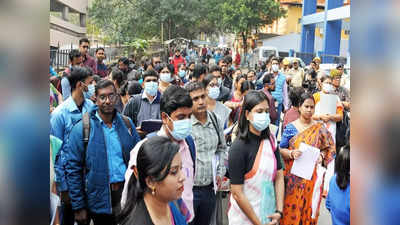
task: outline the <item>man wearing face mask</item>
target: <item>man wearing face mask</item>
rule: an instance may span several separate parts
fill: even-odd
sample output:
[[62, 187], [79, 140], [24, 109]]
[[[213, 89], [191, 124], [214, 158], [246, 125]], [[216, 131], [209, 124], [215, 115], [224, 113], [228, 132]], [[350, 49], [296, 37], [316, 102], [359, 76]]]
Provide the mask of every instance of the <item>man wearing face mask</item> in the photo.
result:
[[175, 51], [175, 55], [171, 62], [171, 64], [175, 65], [174, 66], [174, 70], [176, 74], [178, 71], [178, 65], [182, 63], [185, 65], [186, 65], [186, 60], [182, 57], [179, 49], [176, 49]]
[[[178, 86], [172, 85], [167, 88], [161, 97], [160, 106], [160, 112], [163, 125], [159, 131], [148, 135], [148, 138], [155, 135], [167, 137], [180, 145], [180, 152], [182, 159], [182, 168], [186, 175], [186, 178], [184, 182], [184, 190], [182, 196], [183, 204], [179, 199], [177, 203], [181, 205], [180, 209], [186, 208], [188, 211], [182, 211], [182, 214], [186, 217], [186, 221], [188, 222], [192, 221], [195, 216], [193, 208], [193, 186], [196, 152], [195, 145], [193, 139], [190, 135], [192, 131], [192, 124], [190, 119], [192, 112], [193, 103], [189, 94], [186, 90]], [[138, 151], [143, 143], [147, 140], [147, 137], [137, 144], [132, 151], [128, 168], [132, 168], [132, 166], [136, 166], [136, 160]], [[125, 179], [125, 183], [121, 201], [122, 208], [125, 205], [128, 188], [128, 183], [132, 174], [132, 170], [126, 170]]]
[[277, 112], [278, 118], [275, 122], [275, 126], [279, 127], [281, 113], [284, 112], [289, 109], [288, 89], [285, 75], [284, 75], [280, 72], [279, 71], [279, 60], [276, 58], [272, 58], [271, 61], [271, 67], [275, 81], [275, 90], [271, 92], [272, 96], [276, 99], [278, 104], [277, 108]]
[[68, 192], [69, 188], [68, 188], [65, 168], [66, 162], [66, 144], [70, 133], [74, 124], [82, 118], [82, 114], [90, 110], [94, 105], [91, 100], [85, 97], [91, 95], [88, 89], [93, 90], [91, 82], [93, 81], [91, 70], [85, 67], [76, 66], [72, 67], [71, 74], [67, 77], [72, 88], [72, 94], [61, 104], [54, 110], [50, 116], [50, 123], [51, 127], [50, 134], [58, 138], [63, 141], [63, 143], [55, 158], [54, 168], [56, 176], [56, 187], [61, 199], [61, 209], [62, 219], [61, 224], [72, 225], [74, 224], [74, 216]]
[[[196, 216], [190, 225], [197, 225], [210, 224], [212, 213], [213, 213], [216, 201], [215, 188], [220, 188], [223, 176], [224, 178], [226, 171], [224, 163], [227, 158], [227, 148], [223, 132], [223, 128], [219, 125], [222, 123], [214, 113], [207, 110], [207, 104], [206, 102], [207, 94], [205, 89], [201, 83], [195, 82], [185, 87], [189, 92], [193, 102], [193, 115], [191, 116], [191, 120], [193, 129], [192, 134], [193, 135], [196, 147], [196, 171], [194, 179], [193, 195], [194, 195], [193, 203], [194, 207], [194, 211]], [[214, 172], [212, 164], [215, 156], [217, 160], [217, 170]]]
[[174, 66], [171, 64], [161, 63], [160, 65], [155, 68], [155, 69], [158, 73], [160, 78], [159, 89], [159, 90], [162, 94], [175, 80], [174, 70]]
[[269, 114], [271, 121], [271, 123], [275, 123], [275, 122], [278, 118], [278, 116], [275, 105], [275, 100], [271, 94], [270, 92], [274, 91], [275, 89], [275, 79], [271, 73], [267, 73], [269, 74], [265, 74], [263, 78], [263, 82], [264, 88], [260, 91], [263, 91], [266, 95], [268, 99], [269, 107]]
[[139, 94], [133, 95], [128, 102], [123, 110], [122, 114], [127, 116], [131, 118], [138, 130], [139, 134], [145, 135], [144, 131], [140, 130], [142, 121], [152, 119], [161, 119], [160, 114], [160, 106], [161, 94], [158, 90], [158, 81], [159, 77], [157, 72], [154, 70], [146, 70], [143, 75], [143, 81], [142, 86], [144, 91]]
[[63, 100], [66, 100], [71, 94], [71, 86], [68, 80], [68, 78], [71, 72], [71, 68], [75, 66], [79, 66], [82, 65], [82, 56], [80, 52], [78, 50], [74, 49], [75, 50], [71, 50], [69, 54], [69, 58], [70, 64], [68, 68], [67, 67], [63, 73], [63, 75], [61, 81], [61, 91], [63, 98]]
[[219, 93], [218, 97], [215, 99], [224, 103], [224, 102], [229, 101], [231, 97], [231, 93], [230, 89], [222, 85], [222, 80], [221, 69], [219, 66], [215, 65], [213, 65], [210, 69], [210, 71], [209, 72], [214, 75], [217, 79], [218, 85], [220, 90]]

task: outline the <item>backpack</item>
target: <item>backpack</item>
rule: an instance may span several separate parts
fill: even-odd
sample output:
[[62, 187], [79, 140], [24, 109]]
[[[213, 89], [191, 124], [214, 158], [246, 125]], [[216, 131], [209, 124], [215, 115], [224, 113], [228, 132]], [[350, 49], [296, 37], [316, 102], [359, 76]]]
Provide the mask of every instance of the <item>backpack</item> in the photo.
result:
[[336, 123], [336, 137], [335, 135], [336, 143], [336, 151], [339, 151], [339, 149], [349, 143], [350, 131], [350, 119], [346, 111], [343, 112], [343, 117], [342, 121]]

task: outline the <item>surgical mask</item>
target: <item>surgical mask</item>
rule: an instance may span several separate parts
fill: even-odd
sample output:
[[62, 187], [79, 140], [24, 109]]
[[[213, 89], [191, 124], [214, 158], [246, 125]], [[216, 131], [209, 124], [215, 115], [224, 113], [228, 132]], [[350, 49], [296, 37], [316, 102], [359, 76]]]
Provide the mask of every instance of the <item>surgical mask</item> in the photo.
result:
[[211, 98], [215, 100], [219, 97], [220, 91], [219, 87], [210, 87], [208, 91], [208, 96]]
[[179, 73], [179, 77], [183, 78], [186, 74], [186, 71], [182, 70], [180, 70]]
[[222, 78], [218, 78], [217, 80], [220, 87], [222, 84]]
[[168, 117], [173, 123], [173, 127], [174, 127], [172, 131], [166, 125], [166, 127], [174, 139], [180, 141], [184, 139], [189, 135], [191, 134], [192, 130], [192, 123], [190, 119], [178, 120], [176, 121], [172, 120], [168, 115]]
[[323, 91], [329, 93], [333, 92], [333, 88], [331, 84], [325, 83], [323, 83], [322, 88]]
[[273, 72], [278, 72], [279, 70], [279, 66], [277, 64], [273, 64], [271, 68]]
[[172, 81], [171, 73], [161, 73], [160, 76], [160, 80], [164, 82], [169, 83]]
[[144, 88], [145, 92], [151, 96], [155, 96], [157, 93], [158, 88], [158, 84], [157, 82], [149, 81], [151, 82], [147, 82], [144, 84]]
[[84, 91], [83, 93], [85, 98], [90, 99], [90, 97], [94, 95], [95, 91], [95, 87], [94, 84], [91, 84], [86, 87], [88, 87], [88, 91]]
[[251, 122], [251, 123], [256, 130], [261, 132], [262, 131], [266, 129], [269, 125], [270, 124], [270, 120], [269, 113], [264, 112], [262, 113], [253, 113], [253, 119]]

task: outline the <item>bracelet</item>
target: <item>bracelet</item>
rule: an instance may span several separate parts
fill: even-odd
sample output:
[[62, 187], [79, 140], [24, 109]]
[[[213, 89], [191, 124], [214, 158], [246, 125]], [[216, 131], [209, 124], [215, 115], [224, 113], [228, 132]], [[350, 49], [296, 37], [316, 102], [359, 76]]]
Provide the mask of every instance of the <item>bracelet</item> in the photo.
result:
[[277, 210], [276, 209], [275, 213], [279, 213], [281, 218], [283, 218], [283, 213], [281, 211]]

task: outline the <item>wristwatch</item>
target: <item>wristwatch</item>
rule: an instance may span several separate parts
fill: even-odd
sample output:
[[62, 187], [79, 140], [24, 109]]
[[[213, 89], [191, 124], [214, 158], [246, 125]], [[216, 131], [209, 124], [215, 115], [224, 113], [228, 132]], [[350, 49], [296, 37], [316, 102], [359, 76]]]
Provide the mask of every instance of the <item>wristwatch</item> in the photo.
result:
[[281, 217], [282, 220], [283, 217], [283, 213], [281, 211], [277, 210], [276, 209], [275, 213], [279, 213]]

